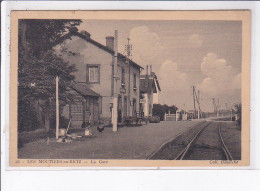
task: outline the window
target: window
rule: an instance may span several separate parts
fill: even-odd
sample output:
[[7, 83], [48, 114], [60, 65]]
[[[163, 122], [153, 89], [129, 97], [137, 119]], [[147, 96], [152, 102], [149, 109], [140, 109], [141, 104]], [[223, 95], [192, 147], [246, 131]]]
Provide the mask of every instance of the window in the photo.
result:
[[122, 68], [121, 78], [121, 82], [122, 86], [125, 85], [125, 70], [126, 69]]
[[100, 83], [100, 65], [87, 65], [87, 83]]
[[120, 95], [118, 95], [118, 109], [120, 109], [121, 111], [122, 107], [122, 96]]
[[133, 83], [133, 87], [136, 91], [137, 86], [136, 85], [136, 74], [134, 74], [134, 78], [133, 81], [134, 79]]

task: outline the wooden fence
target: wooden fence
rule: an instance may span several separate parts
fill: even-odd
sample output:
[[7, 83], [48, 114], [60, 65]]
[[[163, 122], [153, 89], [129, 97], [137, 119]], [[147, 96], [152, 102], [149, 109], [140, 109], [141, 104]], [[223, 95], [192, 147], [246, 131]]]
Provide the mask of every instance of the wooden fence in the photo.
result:
[[164, 121], [176, 121], [176, 114], [166, 114], [165, 112]]

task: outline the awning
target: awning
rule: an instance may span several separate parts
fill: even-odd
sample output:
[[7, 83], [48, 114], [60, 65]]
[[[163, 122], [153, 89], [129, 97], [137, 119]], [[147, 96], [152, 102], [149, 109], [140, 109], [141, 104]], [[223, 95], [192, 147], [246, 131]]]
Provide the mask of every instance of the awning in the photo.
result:
[[89, 96], [96, 97], [100, 97], [100, 94], [99, 94], [92, 90], [88, 87], [87, 86], [86, 84], [82, 83], [73, 82], [70, 87], [78, 93], [82, 95], [83, 96]]

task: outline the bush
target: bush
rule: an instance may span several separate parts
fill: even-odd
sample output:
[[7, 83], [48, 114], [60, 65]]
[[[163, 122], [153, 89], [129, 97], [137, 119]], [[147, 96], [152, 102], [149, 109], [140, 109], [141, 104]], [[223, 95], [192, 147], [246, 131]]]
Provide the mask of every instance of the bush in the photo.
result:
[[164, 119], [165, 112], [166, 113], [168, 113], [170, 111], [172, 113], [176, 113], [177, 109], [177, 107], [173, 105], [174, 106], [169, 106], [165, 104], [163, 105], [158, 104], [154, 104], [153, 106], [153, 110], [152, 112], [153, 116], [158, 116], [162, 122]]
[[36, 130], [34, 129], [40, 128], [40, 124], [38, 120], [36, 115], [36, 111], [32, 103], [33, 102], [27, 102], [23, 100], [20, 99], [18, 103], [18, 132], [29, 131]]
[[241, 122], [242, 114], [241, 109], [242, 111], [242, 106], [240, 102], [240, 104], [236, 104], [235, 107], [236, 112], [235, 110], [235, 112], [238, 116], [237, 122], [240, 127], [241, 130]]

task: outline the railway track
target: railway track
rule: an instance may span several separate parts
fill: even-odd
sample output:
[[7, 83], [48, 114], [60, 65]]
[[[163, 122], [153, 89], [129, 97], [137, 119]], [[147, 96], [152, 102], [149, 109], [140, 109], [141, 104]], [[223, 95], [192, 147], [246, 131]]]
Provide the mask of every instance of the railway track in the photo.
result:
[[[192, 152], [195, 152], [196, 156], [197, 155], [201, 154], [199, 152], [203, 149], [196, 149], [196, 151], [192, 151], [195, 150], [193, 147], [195, 143], [200, 137], [203, 132], [209, 125], [213, 124], [213, 122], [210, 122], [197, 132], [195, 135], [187, 145], [174, 159], [175, 160], [187, 160], [191, 157], [187, 156]], [[223, 154], [222, 155], [226, 158], [222, 160], [233, 160], [233, 158], [226, 145], [223, 139], [223, 137], [221, 131], [221, 123], [218, 123], [218, 136], [220, 140], [221, 148]], [[215, 148], [216, 152], [218, 152], [218, 150], [219, 149]]]
[[224, 143], [223, 137], [221, 131], [221, 123], [219, 123], [219, 127], [218, 128], [219, 134], [221, 141], [222, 145], [222, 149], [225, 155], [227, 161], [228, 160], [233, 160], [233, 158], [231, 154], [226, 146], [225, 141]]

